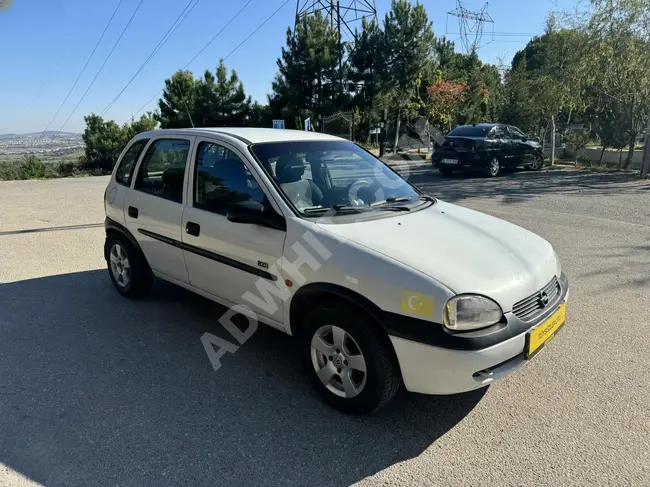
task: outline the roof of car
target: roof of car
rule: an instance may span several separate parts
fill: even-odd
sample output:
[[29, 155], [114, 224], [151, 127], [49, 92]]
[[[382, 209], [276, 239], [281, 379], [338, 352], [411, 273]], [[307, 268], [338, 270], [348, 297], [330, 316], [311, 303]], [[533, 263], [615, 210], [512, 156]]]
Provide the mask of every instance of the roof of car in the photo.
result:
[[249, 144], [269, 142], [299, 141], [312, 140], [345, 140], [338, 137], [318, 132], [296, 130], [265, 128], [220, 128], [195, 128], [173, 129], [161, 129], [145, 133], [140, 135], [154, 136], [163, 133], [179, 135], [183, 134], [200, 136], [209, 133], [231, 136]]

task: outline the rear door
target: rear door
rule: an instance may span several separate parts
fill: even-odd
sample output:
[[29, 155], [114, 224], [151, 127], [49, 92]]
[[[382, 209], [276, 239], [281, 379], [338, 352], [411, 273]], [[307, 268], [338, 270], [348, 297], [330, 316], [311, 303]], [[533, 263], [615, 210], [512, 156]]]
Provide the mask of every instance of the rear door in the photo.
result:
[[274, 212], [272, 204], [259, 179], [255, 176], [256, 168], [234, 147], [224, 140], [198, 138], [193, 155], [188, 197], [182, 223], [183, 232], [182, 236], [190, 284], [201, 290], [236, 304], [243, 303], [255, 312], [280, 323], [284, 322], [282, 306], [269, 306], [262, 302], [258, 305], [242, 299], [247, 291], [259, 296], [270, 296], [266, 290], [278, 286], [277, 277], [268, 270], [279, 263], [282, 256], [286, 231], [257, 224], [232, 223], [226, 215], [230, 203], [242, 201], [258, 201]]
[[178, 245], [182, 239], [182, 220], [184, 208], [186, 182], [189, 156], [195, 137], [167, 135], [151, 140], [139, 165], [132, 190], [128, 194], [125, 200], [124, 207], [126, 226], [139, 243], [152, 269], [165, 277], [185, 283], [189, 281], [183, 253]]

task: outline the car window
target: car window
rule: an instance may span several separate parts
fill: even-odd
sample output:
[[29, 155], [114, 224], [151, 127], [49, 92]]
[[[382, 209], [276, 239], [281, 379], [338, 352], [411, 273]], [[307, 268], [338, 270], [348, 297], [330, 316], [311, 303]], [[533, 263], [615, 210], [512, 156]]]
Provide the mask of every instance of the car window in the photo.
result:
[[479, 125], [475, 126], [471, 125], [466, 125], [457, 127], [451, 131], [446, 135], [451, 136], [478, 137], [485, 137], [489, 133], [493, 126], [487, 125]]
[[351, 205], [365, 211], [378, 211], [379, 206], [392, 197], [417, 200], [418, 194], [414, 188], [381, 161], [352, 142], [334, 139], [330, 140], [271, 142], [252, 145], [250, 149], [261, 165], [268, 172], [280, 191], [296, 210], [304, 215], [314, 215], [318, 210], [340, 205], [347, 206]]
[[209, 142], [201, 142], [198, 148], [194, 178], [194, 196], [193, 203], [194, 207], [220, 214], [226, 214], [230, 203], [245, 201], [257, 201], [264, 204], [265, 197], [264, 193], [253, 176], [242, 161], [233, 151], [218, 144]]
[[517, 138], [521, 139], [526, 137], [525, 136], [518, 128], [511, 126], [509, 126], [508, 129], [511, 134], [511, 135], [513, 138]]
[[135, 184], [134, 189], [180, 203], [182, 202], [182, 198], [185, 170], [190, 144], [189, 140], [177, 139], [158, 139], [150, 146], [142, 161]]
[[496, 140], [505, 139], [509, 138], [509, 135], [503, 126], [496, 126], [493, 131], [492, 134], [491, 138]]
[[117, 169], [115, 178], [116, 182], [125, 186], [130, 186], [131, 178], [136, 164], [142, 151], [148, 142], [149, 139], [142, 139], [133, 143], [127, 151], [121, 161]]

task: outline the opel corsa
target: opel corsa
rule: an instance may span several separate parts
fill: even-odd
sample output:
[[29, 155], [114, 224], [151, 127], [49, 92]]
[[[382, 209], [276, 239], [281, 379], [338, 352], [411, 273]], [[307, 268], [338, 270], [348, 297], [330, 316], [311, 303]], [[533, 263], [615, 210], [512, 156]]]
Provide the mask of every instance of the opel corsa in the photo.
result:
[[154, 276], [178, 285], [228, 307], [239, 305], [258, 320], [293, 336], [313, 387], [330, 405], [345, 412], [368, 413], [389, 402], [403, 382], [408, 391], [429, 394], [455, 394], [484, 387], [516, 370], [537, 354], [564, 324], [569, 285], [553, 247], [539, 236], [507, 222], [424, 195], [377, 158], [349, 141], [318, 133], [272, 129], [217, 129], [158, 130], [139, 134], [127, 144], [116, 165], [105, 193], [106, 227], [105, 255], [111, 280], [119, 293], [128, 297], [142, 297], [149, 291]]

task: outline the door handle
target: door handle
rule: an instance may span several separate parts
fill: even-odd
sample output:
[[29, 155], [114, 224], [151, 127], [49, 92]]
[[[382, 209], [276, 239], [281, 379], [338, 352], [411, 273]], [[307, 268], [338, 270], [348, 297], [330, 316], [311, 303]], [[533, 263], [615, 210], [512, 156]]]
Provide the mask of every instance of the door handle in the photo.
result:
[[132, 218], [137, 219], [139, 214], [139, 212], [138, 208], [131, 206], [129, 206], [128, 209], [128, 216]]
[[198, 237], [200, 234], [200, 225], [196, 223], [192, 222], [187, 222], [186, 226], [186, 230], [187, 234]]

